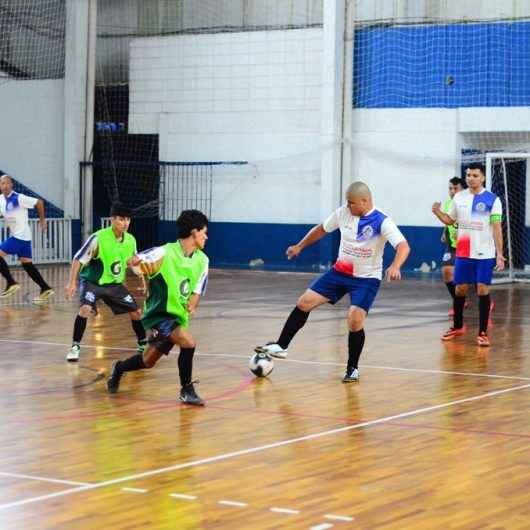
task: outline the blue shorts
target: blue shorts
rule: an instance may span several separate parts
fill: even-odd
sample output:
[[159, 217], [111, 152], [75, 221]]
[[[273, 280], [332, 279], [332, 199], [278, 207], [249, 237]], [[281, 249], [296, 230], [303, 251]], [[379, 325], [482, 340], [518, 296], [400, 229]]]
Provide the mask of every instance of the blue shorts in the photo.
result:
[[31, 241], [22, 240], [14, 237], [10, 237], [0, 244], [0, 250], [9, 255], [16, 255], [20, 258], [27, 258], [32, 259], [32, 252]]
[[309, 288], [328, 299], [331, 304], [335, 304], [348, 292], [350, 296], [351, 305], [360, 307], [368, 313], [377, 294], [380, 284], [380, 280], [373, 278], [360, 278], [354, 277], [337, 272], [335, 269], [331, 269], [311, 283]]
[[455, 261], [454, 278], [455, 285], [466, 284], [474, 284], [481, 283], [486, 285], [490, 285], [492, 280], [493, 271], [496, 261], [494, 258], [490, 259], [480, 259], [456, 257]]

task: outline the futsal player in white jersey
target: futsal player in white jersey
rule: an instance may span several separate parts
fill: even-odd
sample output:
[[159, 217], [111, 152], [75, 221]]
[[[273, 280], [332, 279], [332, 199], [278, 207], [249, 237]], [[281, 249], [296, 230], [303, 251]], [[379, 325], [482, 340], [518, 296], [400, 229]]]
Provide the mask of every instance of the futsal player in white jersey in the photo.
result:
[[0, 244], [0, 273], [7, 282], [6, 288], [0, 295], [1, 300], [14, 294], [20, 287], [11, 274], [4, 258], [8, 255], [16, 255], [25, 270], [31, 278], [40, 288], [40, 294], [34, 299], [34, 303], [43, 303], [54, 293], [53, 289], [48, 285], [32, 262], [31, 232], [28, 220], [28, 209], [36, 207], [39, 214], [39, 220], [42, 231], [46, 231], [47, 227], [45, 217], [43, 201], [17, 192], [13, 191], [13, 181], [7, 174], [1, 173], [0, 180], [0, 215], [4, 217], [10, 236]]
[[454, 196], [452, 205], [447, 213], [443, 213], [439, 202], [433, 204], [432, 211], [446, 225], [457, 225], [457, 240], [454, 279], [456, 287], [456, 295], [454, 299], [454, 322], [452, 327], [442, 336], [442, 340], [447, 341], [465, 333], [466, 329], [463, 322], [463, 310], [467, 293], [471, 285], [476, 284], [479, 303], [479, 331], [476, 341], [479, 346], [490, 346], [487, 332], [491, 302], [489, 293], [494, 267], [500, 271], [504, 269], [502, 223], [502, 204], [497, 196], [484, 188], [485, 180], [484, 167], [480, 164], [471, 164], [466, 173], [467, 190], [461, 191]]
[[362, 182], [355, 182], [349, 186], [346, 192], [346, 204], [334, 211], [323, 223], [313, 227], [301, 241], [293, 246], [288, 247], [286, 253], [289, 259], [296, 257], [303, 249], [321, 239], [327, 234], [339, 228], [341, 236], [338, 258], [333, 268], [315, 280], [298, 300], [297, 305], [289, 316], [277, 341], [254, 348], [257, 353], [265, 353], [278, 358], [287, 358], [287, 349], [295, 334], [304, 326], [311, 311], [321, 305], [327, 303], [335, 304], [347, 293], [350, 297], [350, 306], [347, 317], [349, 331], [348, 342], [348, 360], [343, 382], [347, 383], [359, 380], [358, 362], [365, 342], [364, 322], [378, 291], [383, 273], [383, 252], [386, 242], [390, 242], [396, 251], [394, 259], [386, 272], [386, 280], [399, 280], [402, 276], [400, 270], [410, 251], [408, 243], [393, 221], [386, 215], [374, 207], [371, 192], [367, 185]]

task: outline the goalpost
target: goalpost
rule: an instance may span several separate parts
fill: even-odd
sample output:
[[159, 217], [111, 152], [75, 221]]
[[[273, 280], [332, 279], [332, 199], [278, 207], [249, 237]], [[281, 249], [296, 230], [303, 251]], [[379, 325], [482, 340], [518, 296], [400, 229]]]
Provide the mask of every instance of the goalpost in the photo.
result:
[[504, 273], [496, 274], [496, 283], [507, 282], [530, 282], [530, 188], [528, 180], [528, 173], [530, 157], [530, 152], [488, 152], [486, 156], [486, 182], [491, 191], [499, 196], [503, 205], [503, 231], [506, 262], [506, 269]]

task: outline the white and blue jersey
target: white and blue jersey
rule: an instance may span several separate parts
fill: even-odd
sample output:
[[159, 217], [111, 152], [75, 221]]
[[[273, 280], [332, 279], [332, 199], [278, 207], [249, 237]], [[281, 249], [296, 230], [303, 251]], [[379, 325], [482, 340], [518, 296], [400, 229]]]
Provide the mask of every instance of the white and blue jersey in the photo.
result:
[[334, 268], [337, 272], [358, 278], [369, 278], [381, 280], [383, 268], [383, 253], [387, 240], [394, 248], [406, 239], [391, 218], [381, 211], [374, 208], [362, 217], [352, 215], [346, 204], [333, 212], [323, 223], [324, 230], [328, 233], [340, 228], [341, 238], [339, 252]]
[[13, 191], [7, 198], [2, 194], [0, 194], [0, 213], [4, 218], [11, 237], [24, 241], [31, 241], [31, 232], [28, 220], [28, 209], [34, 208], [38, 199], [19, 193]]

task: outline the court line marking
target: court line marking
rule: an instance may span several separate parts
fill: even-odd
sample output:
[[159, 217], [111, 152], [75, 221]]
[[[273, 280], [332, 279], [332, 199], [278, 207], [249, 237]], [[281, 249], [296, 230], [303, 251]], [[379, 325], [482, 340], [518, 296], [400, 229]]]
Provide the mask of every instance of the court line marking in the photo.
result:
[[296, 515], [300, 513], [300, 510], [294, 510], [285, 508], [275, 507], [268, 509], [272, 512], [291, 515]]
[[81, 482], [68, 480], [57, 479], [46, 477], [30, 475], [16, 473], [6, 472], [0, 472], [0, 476], [4, 476], [8, 477], [26, 479], [54, 483], [70, 485], [85, 486], [92, 485], [96, 483]]
[[327, 530], [333, 527], [335, 525], [328, 523], [323, 523], [318, 525], [310, 527], [310, 530]]
[[323, 516], [328, 519], [333, 520], [349, 522], [354, 520], [354, 517], [336, 515], [334, 514], [327, 514]]
[[208, 464], [251, 454], [310, 440], [389, 422], [398, 419], [413, 416], [447, 408], [452, 406], [476, 401], [513, 392], [530, 388], [530, 384], [525, 384], [457, 400], [380, 418], [342, 427], [324, 431], [241, 450], [165, 467], [101, 482], [68, 489], [57, 492], [0, 505], [0, 510], [12, 508], [80, 492], [87, 491], [157, 475], [169, 472]]
[[173, 498], [188, 500], [195, 500], [199, 497], [196, 496], [183, 494], [176, 493], [172, 493], [168, 495]]
[[150, 490], [138, 488], [124, 487], [123, 486], [122, 491], [136, 493], [146, 493]]
[[219, 502], [218, 500], [218, 504], [223, 505], [237, 507], [245, 507], [249, 505], [246, 503], [235, 501], [224, 500], [220, 500]]
[[[530, 381], [530, 377], [483, 373], [462, 372], [443, 370], [412, 368], [369, 365], [360, 363], [359, 367], [364, 368], [381, 370], [411, 372], [437, 374], [456, 375], [461, 376], [501, 379], [519, 381]], [[278, 360], [281, 362], [315, 365], [330, 366], [338, 366], [343, 367], [344, 363], [328, 361], [314, 361], [289, 358]], [[58, 346], [70, 346], [70, 344], [39, 341], [34, 341], [11, 339], [0, 339], [0, 342]], [[249, 356], [236, 354], [214, 353], [197, 353], [196, 356], [203, 357], [222, 357], [242, 359], [248, 359]], [[96, 345], [83, 345], [84, 348], [115, 350], [124, 352], [128, 351], [132, 351], [136, 352], [136, 348], [123, 347], [125, 348]]]

